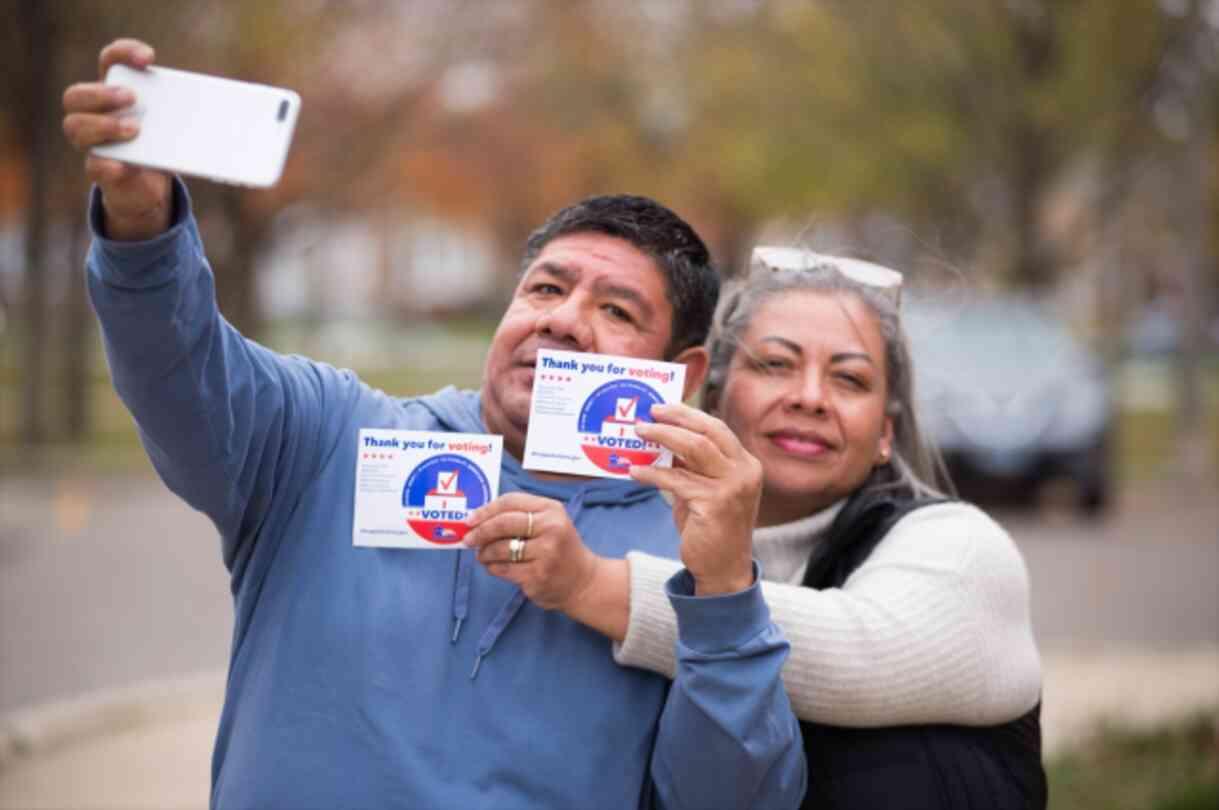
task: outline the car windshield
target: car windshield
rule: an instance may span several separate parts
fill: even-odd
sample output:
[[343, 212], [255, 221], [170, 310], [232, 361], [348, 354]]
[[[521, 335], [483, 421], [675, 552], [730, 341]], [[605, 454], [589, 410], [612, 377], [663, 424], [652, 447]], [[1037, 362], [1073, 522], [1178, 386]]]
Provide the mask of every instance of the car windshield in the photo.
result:
[[1067, 332], [1044, 315], [1035, 305], [1023, 301], [979, 301], [958, 307], [912, 301], [903, 313], [903, 320], [911, 344], [915, 366], [921, 378], [937, 379], [947, 375], [986, 387], [1010, 387], [1030, 384], [1050, 376], [1079, 373], [1084, 360], [1077, 344]]

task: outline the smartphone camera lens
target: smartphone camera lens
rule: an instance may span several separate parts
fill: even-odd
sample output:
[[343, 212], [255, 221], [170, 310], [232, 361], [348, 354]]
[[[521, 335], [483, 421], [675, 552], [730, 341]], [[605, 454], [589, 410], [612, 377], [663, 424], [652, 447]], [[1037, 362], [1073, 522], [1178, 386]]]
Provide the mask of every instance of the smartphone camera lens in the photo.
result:
[[285, 99], [281, 101], [278, 109], [277, 120], [281, 122], [286, 119], [289, 109], [289, 101]]

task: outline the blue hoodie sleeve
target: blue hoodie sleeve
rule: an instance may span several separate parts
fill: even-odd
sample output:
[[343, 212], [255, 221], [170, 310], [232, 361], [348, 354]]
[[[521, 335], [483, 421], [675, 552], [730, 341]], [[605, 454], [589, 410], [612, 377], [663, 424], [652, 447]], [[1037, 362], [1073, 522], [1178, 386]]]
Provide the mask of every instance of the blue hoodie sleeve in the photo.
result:
[[114, 386], [134, 418], [151, 462], [170, 489], [211, 518], [222, 535], [224, 560], [238, 584], [274, 498], [279, 504], [298, 495], [338, 436], [326, 439], [359, 384], [353, 375], [299, 358], [281, 356], [241, 336], [218, 312], [213, 281], [184, 184], [175, 177], [173, 185], [174, 217], [168, 232], [145, 242], [115, 242], [103, 236], [100, 191], [93, 189], [89, 218], [94, 237], [86, 267], [90, 297], [99, 320]]
[[661, 718], [652, 765], [652, 775], [659, 803], [665, 810], [727, 808], [799, 808], [805, 792], [807, 775], [800, 728], [779, 677], [790, 646], [771, 620], [758, 580], [755, 564], [755, 582], [748, 590], [718, 597], [695, 597], [693, 578], [684, 568], [670, 579], [665, 587], [678, 619], [677, 672]]

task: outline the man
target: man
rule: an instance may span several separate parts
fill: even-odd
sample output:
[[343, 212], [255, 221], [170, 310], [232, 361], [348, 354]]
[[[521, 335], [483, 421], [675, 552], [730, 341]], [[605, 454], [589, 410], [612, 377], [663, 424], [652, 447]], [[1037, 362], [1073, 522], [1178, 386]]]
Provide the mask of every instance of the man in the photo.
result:
[[[547, 591], [546, 606], [527, 598], [547, 575], [527, 554], [509, 563], [509, 533], [548, 547], [548, 565], [586, 566], [587, 550], [619, 557], [632, 547], [676, 557], [679, 543], [668, 508], [655, 490], [626, 481], [543, 478], [521, 469], [536, 351], [548, 347], [685, 362], [692, 391], [707, 367], [702, 344], [718, 287], [704, 245], [686, 223], [653, 201], [632, 197], [596, 198], [562, 211], [529, 239], [523, 276], [489, 348], [481, 392], [444, 391], [407, 401], [370, 389], [346, 371], [278, 354], [245, 339], [221, 319], [185, 186], [166, 175], [89, 157], [86, 170], [96, 183], [89, 217], [96, 236], [86, 268], [116, 387], [134, 415], [150, 458], [170, 488], [211, 517], [219, 529], [235, 602], [235, 627], [227, 692], [213, 760], [213, 806], [220, 807], [783, 807], [799, 805], [805, 781], [799, 732], [778, 679], [787, 644], [773, 627], [756, 583], [742, 591], [688, 575], [686, 592], [670, 583], [681, 624], [682, 671], [672, 685], [652, 674], [614, 666], [607, 643], [586, 628], [544, 608], [563, 605], [567, 596]], [[352, 547], [357, 434], [362, 427], [502, 434], [505, 451], [500, 487], [524, 507], [498, 515], [503, 537], [474, 552], [419, 552]], [[134, 100], [103, 84], [85, 83], [66, 90], [64, 131], [78, 149], [134, 136], [114, 114]], [[154, 56], [144, 43], [120, 39], [101, 52], [101, 74], [116, 61], [145, 68]]]

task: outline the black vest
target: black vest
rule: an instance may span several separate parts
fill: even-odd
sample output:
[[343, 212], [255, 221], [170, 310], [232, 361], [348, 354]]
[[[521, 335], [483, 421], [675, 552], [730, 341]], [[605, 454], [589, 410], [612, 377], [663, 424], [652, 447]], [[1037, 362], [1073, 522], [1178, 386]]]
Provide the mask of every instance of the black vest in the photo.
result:
[[[919, 725], [861, 729], [800, 722], [808, 765], [808, 791], [801, 807], [805, 810], [964, 810], [1042, 810], [1047, 805], [1047, 785], [1041, 761], [1040, 703], [1022, 717], [998, 726]], [[938, 502], [890, 492], [878, 495], [861, 490], [847, 503], [810, 559], [803, 585], [820, 589], [840, 587], [900, 518], [912, 510]]]

